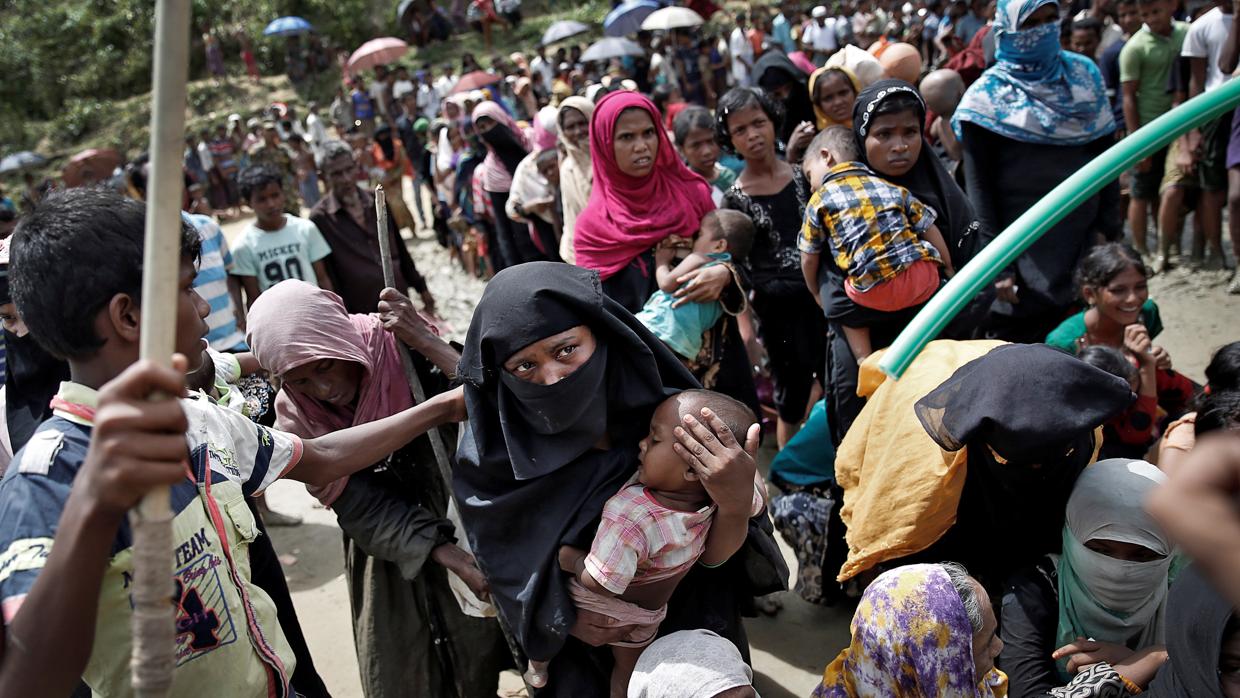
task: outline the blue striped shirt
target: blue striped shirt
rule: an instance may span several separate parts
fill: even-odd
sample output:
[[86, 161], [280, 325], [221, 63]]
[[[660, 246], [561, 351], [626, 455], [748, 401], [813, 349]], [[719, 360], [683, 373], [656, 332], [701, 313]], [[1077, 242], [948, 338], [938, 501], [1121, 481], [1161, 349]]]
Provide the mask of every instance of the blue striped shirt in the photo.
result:
[[228, 288], [228, 274], [233, 265], [233, 259], [226, 240], [219, 225], [210, 216], [182, 213], [183, 217], [198, 231], [202, 241], [202, 247], [198, 272], [193, 287], [211, 308], [206, 320], [209, 329], [206, 338], [211, 347], [218, 351], [243, 351], [247, 349], [244, 334], [237, 325], [234, 304]]

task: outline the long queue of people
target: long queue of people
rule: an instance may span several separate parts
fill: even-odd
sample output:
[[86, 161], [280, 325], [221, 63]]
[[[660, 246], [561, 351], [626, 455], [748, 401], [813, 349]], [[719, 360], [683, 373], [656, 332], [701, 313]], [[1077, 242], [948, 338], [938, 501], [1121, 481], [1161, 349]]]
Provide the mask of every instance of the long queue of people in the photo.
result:
[[[1078, 33], [1124, 23], [1099, 2], [1079, 21], [1053, 0], [1000, 0], [993, 10], [859, 4], [843, 16], [785, 5], [767, 33], [736, 27], [747, 46], [718, 77], [709, 44], [679, 31], [646, 57], [589, 66], [513, 54], [475, 89], [459, 89], [450, 71], [378, 70], [370, 89], [355, 75], [332, 109], [336, 140], [313, 105], [303, 127], [286, 105], [236, 146], [227, 129], [187, 142], [188, 211], [250, 207], [257, 218], [230, 247], [209, 216], [184, 217], [174, 368], [138, 363], [146, 159], [126, 168], [127, 195], [95, 188], [51, 192], [24, 214], [3, 249], [8, 470], [0, 484], [0, 594], [6, 627], [0, 693], [121, 695], [128, 681], [130, 534], [122, 514], [157, 483], [173, 487], [178, 629], [174, 693], [209, 684], [230, 695], [326, 695], [285, 584], [253, 498], [281, 477], [303, 481], [341, 523], [360, 676], [367, 695], [491, 696], [500, 670], [517, 668], [533, 696], [755, 697], [744, 620], [766, 596], [789, 588], [812, 604], [857, 604], [847, 648], [825, 648], [818, 696], [1240, 696], [1237, 621], [1240, 341], [1217, 349], [1199, 387], [1156, 342], [1164, 327], [1147, 281], [1176, 262], [1171, 225], [1194, 187], [1204, 266], [1224, 264], [1217, 165], [1224, 129], [1185, 136], [1163, 163], [1141, 163], [1123, 185], [1112, 182], [1049, 230], [921, 352], [898, 381], [878, 371], [880, 354], [943, 284], [1045, 193], [1117, 139], [1116, 105], [1129, 124], [1144, 123], [1172, 104], [1150, 86], [1183, 56], [1190, 95], [1235, 39], [1215, 26], [1225, 7], [1205, 12], [1174, 51], [1159, 33], [1174, 11], [1169, 0], [1140, 0], [1144, 26], [1120, 36], [1120, 91], [1113, 94]], [[430, 230], [463, 272], [489, 279], [461, 345], [440, 338], [432, 298], [400, 231]], [[393, 260], [379, 260], [373, 183], [387, 190]], [[1140, 230], [1157, 200], [1160, 248], [1151, 250]], [[305, 132], [302, 172], [279, 154]], [[762, 437], [778, 448], [766, 477], [757, 468]], [[155, 392], [181, 397], [178, 410], [144, 405]], [[798, 572], [791, 580], [776, 534], [793, 550]], [[394, 289], [383, 284], [384, 263], [400, 269]], [[428, 398], [414, 402], [410, 371]]]

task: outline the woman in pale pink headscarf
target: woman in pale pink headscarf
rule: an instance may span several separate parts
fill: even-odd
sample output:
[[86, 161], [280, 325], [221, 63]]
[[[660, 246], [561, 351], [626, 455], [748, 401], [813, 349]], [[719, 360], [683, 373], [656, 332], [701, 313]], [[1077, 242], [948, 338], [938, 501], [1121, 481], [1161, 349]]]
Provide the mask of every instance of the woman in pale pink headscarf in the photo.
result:
[[[454, 527], [446, 518], [448, 488], [439, 474], [427, 436], [391, 454], [382, 464], [311, 492], [334, 511], [344, 534], [347, 573], [360, 673], [368, 695], [457, 695], [457, 683], [467, 688], [463, 696], [495, 693], [498, 673], [511, 661], [496, 623], [463, 615], [451, 590], [444, 569], [454, 572], [479, 595], [486, 595], [486, 582], [469, 554], [455, 545]], [[247, 339], [258, 362], [283, 382], [275, 403], [278, 427], [304, 437], [315, 437], [356, 424], [379, 420], [413, 405], [402, 365], [399, 340], [423, 353], [413, 355], [425, 386], [431, 388], [436, 377], [426, 359], [446, 373], [455, 372], [458, 353], [431, 333], [405, 296], [385, 288], [377, 314], [348, 314], [339, 296], [300, 281], [290, 279], [271, 288], [250, 308]]]
[[479, 103], [474, 109], [471, 116], [476, 132], [487, 148], [485, 177], [482, 184], [490, 199], [495, 216], [496, 244], [490, 251], [493, 270], [497, 272], [506, 267], [540, 258], [539, 252], [526, 232], [526, 226], [511, 220], [505, 210], [514, 175], [519, 164], [530, 152], [529, 139], [513, 118], [497, 103], [489, 100]]

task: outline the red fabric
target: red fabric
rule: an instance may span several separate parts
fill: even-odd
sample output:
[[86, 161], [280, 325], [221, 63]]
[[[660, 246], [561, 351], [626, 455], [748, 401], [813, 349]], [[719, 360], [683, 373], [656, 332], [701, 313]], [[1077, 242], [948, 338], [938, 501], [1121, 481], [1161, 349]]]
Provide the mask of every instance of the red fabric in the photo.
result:
[[752, 47], [755, 60], [761, 56], [763, 52], [763, 45], [765, 37], [764, 32], [752, 27], [747, 33], [747, 37]]
[[966, 87], [970, 85], [979, 78], [986, 68], [985, 55], [983, 43], [984, 39], [992, 29], [992, 24], [987, 24], [977, 31], [966, 48], [951, 57], [944, 67], [954, 70], [960, 74]]
[[916, 306], [928, 300], [940, 288], [939, 263], [923, 259], [916, 262], [893, 278], [878, 284], [863, 292], [857, 291], [849, 280], [845, 281], [846, 295], [855, 303], [864, 307], [885, 312], [890, 312]]
[[[709, 184], [699, 175], [689, 170], [677, 154], [661, 124], [660, 114], [650, 100], [635, 92], [619, 91], [608, 94], [596, 106], [589, 131], [593, 184], [589, 202], [576, 221], [574, 243], [577, 265], [599, 272], [601, 278], [606, 279], [618, 272], [640, 255], [669, 236], [690, 237], [698, 230], [702, 216], [715, 208]], [[614, 146], [615, 124], [625, 109], [640, 109], [647, 112], [656, 127], [658, 150], [652, 172], [646, 177], [633, 177], [623, 173], [616, 162]]]
[[1154, 436], [1154, 429], [1157, 423], [1158, 411], [1157, 399], [1152, 396], [1138, 396], [1137, 400], [1125, 411], [1112, 419], [1109, 423], [1119, 440], [1126, 445], [1143, 447], [1152, 443]]
[[687, 102], [678, 102], [678, 103], [667, 105], [663, 123], [666, 130], [673, 131], [674, 120], [683, 110], [689, 106]]

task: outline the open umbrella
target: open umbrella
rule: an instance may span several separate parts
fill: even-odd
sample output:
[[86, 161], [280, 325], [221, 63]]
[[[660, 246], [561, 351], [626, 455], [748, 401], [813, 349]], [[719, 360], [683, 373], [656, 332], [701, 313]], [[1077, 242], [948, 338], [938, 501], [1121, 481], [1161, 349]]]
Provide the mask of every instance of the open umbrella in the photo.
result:
[[115, 150], [110, 148], [100, 149], [91, 148], [80, 152], [72, 157], [62, 173], [62, 178], [67, 187], [83, 186], [97, 183], [110, 177], [115, 168], [122, 164], [124, 158]]
[[649, 15], [641, 24], [641, 30], [653, 31], [658, 30], [666, 31], [677, 29], [695, 27], [704, 24], [702, 16], [690, 9], [683, 7], [671, 6], [657, 10]]
[[38, 154], [31, 151], [22, 151], [3, 157], [0, 161], [0, 173], [16, 172], [45, 162], [45, 158]]
[[502, 78], [498, 75], [484, 71], [473, 71], [462, 76], [458, 81], [452, 91], [453, 94], [467, 92], [500, 82]]
[[269, 23], [262, 33], [266, 36], [290, 36], [302, 34], [314, 31], [311, 23], [301, 17], [293, 16], [286, 16], [275, 19]]
[[405, 20], [405, 16], [413, 7], [416, 1], [417, 0], [402, 0], [397, 7], [397, 13], [398, 23], [403, 23]]
[[348, 61], [347, 68], [352, 74], [380, 65], [386, 65], [405, 55], [408, 51], [408, 45], [403, 41], [394, 37], [382, 37], [367, 42], [353, 52]]
[[590, 26], [581, 22], [569, 20], [563, 20], [552, 23], [544, 33], [540, 44], [545, 46], [588, 32], [591, 28]]
[[637, 33], [641, 28], [642, 22], [651, 14], [661, 7], [660, 3], [655, 0], [629, 0], [612, 9], [603, 20], [604, 34], [608, 36], [619, 37]]
[[640, 56], [644, 54], [644, 49], [637, 43], [624, 37], [607, 37], [592, 44], [581, 56], [582, 62], [602, 61], [629, 56]]

